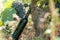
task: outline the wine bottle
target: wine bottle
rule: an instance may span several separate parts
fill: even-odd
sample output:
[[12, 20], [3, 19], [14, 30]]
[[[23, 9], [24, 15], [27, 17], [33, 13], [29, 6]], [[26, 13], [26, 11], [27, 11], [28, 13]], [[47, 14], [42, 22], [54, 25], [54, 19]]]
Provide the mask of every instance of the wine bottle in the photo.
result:
[[28, 19], [26, 17], [22, 19], [21, 20], [18, 25], [16, 29], [12, 35], [12, 36], [15, 40], [19, 40], [18, 39], [26, 25], [28, 21]]
[[28, 21], [28, 17], [31, 11], [30, 7], [26, 14], [25, 16], [24, 14], [24, 16], [19, 23], [16, 29], [12, 35], [12, 37], [16, 40], [20, 39], [19, 38], [19, 37], [23, 31]]

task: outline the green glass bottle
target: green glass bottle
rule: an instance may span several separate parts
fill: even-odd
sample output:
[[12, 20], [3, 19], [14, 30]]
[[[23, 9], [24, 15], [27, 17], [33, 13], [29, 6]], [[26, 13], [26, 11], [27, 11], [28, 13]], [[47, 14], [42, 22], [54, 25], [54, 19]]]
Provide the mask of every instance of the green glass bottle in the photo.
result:
[[[26, 15], [24, 15], [24, 17], [22, 17], [21, 21], [19, 23], [15, 31], [14, 31], [14, 33], [12, 34], [12, 36], [15, 40], [18, 40], [19, 37], [23, 31], [28, 21], [28, 17], [31, 11], [31, 8], [29, 8], [29, 10], [27, 11]], [[25, 7], [27, 7], [27, 6], [30, 7], [27, 4], [25, 4], [26, 6]], [[19, 12], [19, 11], [16, 11]], [[18, 9], [17, 9], [18, 10]], [[21, 12], [22, 13], [22, 12]]]
[[18, 25], [16, 29], [12, 35], [12, 36], [15, 40], [19, 40], [18, 39], [26, 25], [28, 21], [29, 20], [25, 17], [26, 18], [22, 18]]

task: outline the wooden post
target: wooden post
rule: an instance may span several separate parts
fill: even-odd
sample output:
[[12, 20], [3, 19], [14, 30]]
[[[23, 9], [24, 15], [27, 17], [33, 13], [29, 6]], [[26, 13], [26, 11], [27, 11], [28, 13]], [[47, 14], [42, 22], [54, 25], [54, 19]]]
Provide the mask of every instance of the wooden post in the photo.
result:
[[50, 37], [52, 38], [49, 40], [55, 40], [55, 32], [56, 31], [55, 27], [56, 29], [55, 24], [57, 21], [56, 21], [58, 17], [57, 15], [58, 15], [55, 8], [54, 0], [49, 0], [49, 6], [51, 13], [52, 19], [50, 20], [52, 20], [50, 24], [51, 29], [52, 31]]

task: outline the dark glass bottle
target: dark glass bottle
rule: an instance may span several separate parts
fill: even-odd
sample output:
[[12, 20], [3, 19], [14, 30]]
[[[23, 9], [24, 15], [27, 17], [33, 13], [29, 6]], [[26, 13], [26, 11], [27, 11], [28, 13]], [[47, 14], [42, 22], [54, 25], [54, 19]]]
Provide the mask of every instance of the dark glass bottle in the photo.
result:
[[[29, 10], [27, 11], [26, 15], [24, 15], [24, 17], [23, 16], [16, 29], [12, 35], [13, 38], [16, 40], [18, 40], [19, 37], [23, 31], [23, 30], [24, 29], [28, 21], [28, 17], [31, 11], [31, 8], [29, 7]], [[27, 7], [27, 6], [24, 6]], [[26, 4], [25, 4], [26, 5]], [[22, 13], [22, 12], [21, 12]]]
[[28, 21], [27, 17], [23, 18], [22, 18], [18, 25], [16, 29], [12, 35], [12, 36], [15, 40], [19, 40], [18, 39], [26, 25]]

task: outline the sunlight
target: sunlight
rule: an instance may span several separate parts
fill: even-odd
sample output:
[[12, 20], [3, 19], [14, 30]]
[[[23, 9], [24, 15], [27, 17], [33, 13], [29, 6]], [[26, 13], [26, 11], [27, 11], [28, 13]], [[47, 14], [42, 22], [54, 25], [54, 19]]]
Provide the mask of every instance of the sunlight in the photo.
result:
[[51, 29], [47, 29], [45, 32], [45, 34], [50, 34], [51, 33]]

